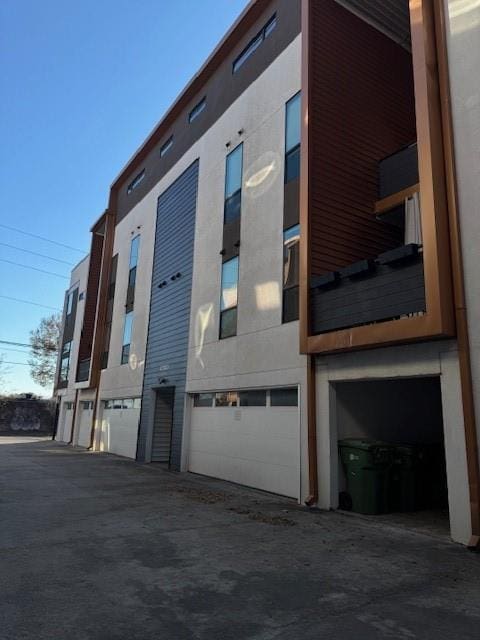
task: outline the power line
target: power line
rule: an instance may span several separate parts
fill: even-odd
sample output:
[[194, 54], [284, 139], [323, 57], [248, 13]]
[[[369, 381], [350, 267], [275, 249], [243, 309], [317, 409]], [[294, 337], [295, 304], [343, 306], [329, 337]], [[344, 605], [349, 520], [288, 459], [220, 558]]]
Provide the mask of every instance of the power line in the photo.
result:
[[30, 366], [29, 363], [16, 362], [12, 361], [1, 361], [1, 364], [17, 365]]
[[87, 252], [79, 249], [41, 236], [28, 232], [6, 225], [0, 223], [0, 227], [28, 236], [59, 246], [81, 253], [85, 255], [87, 254]]
[[30, 347], [31, 345], [26, 343], [14, 342], [12, 341], [0, 340], [0, 344], [6, 344], [14, 346]]
[[66, 279], [69, 279], [69, 277], [64, 275], [51, 272], [31, 266], [12, 261], [6, 259], [0, 258], [0, 261], [16, 266], [32, 270], [53, 276]]
[[52, 307], [47, 305], [45, 305], [31, 301], [20, 299], [13, 297], [2, 295], [0, 295], [0, 299], [1, 298], [22, 303], [44, 308], [56, 311], [62, 311], [61, 309]]
[[0, 245], [19, 251], [40, 257], [46, 259], [71, 266], [74, 266], [74, 263], [66, 261], [56, 258], [39, 253], [26, 249], [14, 246], [6, 243], [0, 242]]
[[8, 351], [20, 353], [26, 355], [30, 355], [29, 352], [24, 351], [24, 350], [12, 348], [10, 347], [0, 347], [0, 351], [2, 352], [4, 351]]

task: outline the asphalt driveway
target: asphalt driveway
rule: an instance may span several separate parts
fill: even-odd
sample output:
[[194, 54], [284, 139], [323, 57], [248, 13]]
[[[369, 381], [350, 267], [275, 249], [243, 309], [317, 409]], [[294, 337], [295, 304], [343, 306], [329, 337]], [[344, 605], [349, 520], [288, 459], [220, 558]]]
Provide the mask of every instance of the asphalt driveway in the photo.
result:
[[170, 473], [152, 465], [142, 465], [110, 455], [89, 453], [47, 441], [24, 438], [0, 438], [0, 639], [81, 640], [189, 639], [360, 640], [394, 639], [477, 640], [480, 636], [480, 556], [443, 539], [335, 513], [308, 512], [289, 500], [199, 477]]

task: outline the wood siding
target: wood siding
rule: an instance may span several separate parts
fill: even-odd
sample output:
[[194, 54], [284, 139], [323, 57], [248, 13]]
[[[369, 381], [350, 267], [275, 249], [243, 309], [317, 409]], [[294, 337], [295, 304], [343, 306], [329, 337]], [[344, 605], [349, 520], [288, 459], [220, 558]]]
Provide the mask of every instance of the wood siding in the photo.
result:
[[90, 256], [89, 271], [85, 296], [85, 304], [82, 330], [79, 348], [78, 365], [80, 367], [81, 362], [90, 358], [91, 356], [94, 334], [98, 295], [100, 274], [102, 266], [103, 243], [104, 239], [102, 235], [93, 232]]
[[313, 274], [321, 274], [338, 269], [363, 258], [371, 258], [399, 244], [398, 232], [377, 221], [373, 212], [374, 203], [378, 196], [378, 161], [416, 139], [415, 114], [411, 57], [407, 51], [332, 0], [310, 1], [310, 54], [309, 155], [311, 269]]

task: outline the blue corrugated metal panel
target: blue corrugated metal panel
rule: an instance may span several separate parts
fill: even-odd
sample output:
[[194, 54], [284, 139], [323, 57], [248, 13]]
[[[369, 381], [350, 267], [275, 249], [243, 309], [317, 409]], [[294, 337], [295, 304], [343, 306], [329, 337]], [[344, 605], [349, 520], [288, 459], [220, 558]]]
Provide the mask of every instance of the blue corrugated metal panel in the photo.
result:
[[[160, 379], [165, 378], [167, 387], [175, 387], [173, 414], [171, 464], [172, 468], [179, 469], [181, 452], [184, 408], [193, 262], [193, 253], [199, 162], [195, 161], [159, 198], [158, 202], [149, 327], [146, 354], [142, 406], [137, 453], [137, 460], [145, 462], [148, 449], [148, 439], [151, 435], [152, 389], [158, 388]], [[179, 273], [180, 277], [172, 281], [171, 277]], [[164, 281], [168, 284], [159, 288]]]

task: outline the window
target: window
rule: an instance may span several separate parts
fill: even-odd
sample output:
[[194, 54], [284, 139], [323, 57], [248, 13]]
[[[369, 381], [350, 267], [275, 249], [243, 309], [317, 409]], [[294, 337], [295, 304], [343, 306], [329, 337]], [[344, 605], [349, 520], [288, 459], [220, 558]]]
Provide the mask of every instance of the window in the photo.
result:
[[140, 409], [141, 405], [141, 398], [122, 398], [124, 399], [106, 400], [103, 401], [104, 405], [104, 409], [109, 410], [119, 410]]
[[239, 144], [227, 157], [226, 162], [225, 187], [224, 224], [230, 223], [240, 217], [241, 207], [242, 174], [243, 160], [243, 144]]
[[284, 239], [283, 248], [284, 254], [283, 261], [284, 265], [283, 276], [283, 301], [282, 320], [284, 323], [299, 319], [299, 313], [298, 297], [299, 287], [299, 259], [300, 225], [297, 224], [284, 231]]
[[252, 390], [242, 391], [239, 392], [240, 406], [244, 407], [249, 406], [266, 407], [266, 390], [260, 389], [250, 389]]
[[220, 339], [226, 338], [236, 335], [237, 321], [237, 299], [239, 258], [236, 257], [222, 264], [222, 273], [220, 315]]
[[73, 402], [70, 401], [65, 403], [65, 409], [68, 410], [72, 410], [73, 408]]
[[93, 405], [94, 405], [93, 401], [81, 401], [81, 406], [82, 410], [90, 411], [93, 410]]
[[233, 391], [226, 392], [215, 393], [215, 407], [234, 407], [238, 406], [238, 396], [237, 392]]
[[72, 313], [73, 305], [73, 296], [74, 292], [70, 292], [67, 296], [66, 307], [66, 314], [67, 316], [71, 314]]
[[137, 269], [139, 249], [140, 235], [138, 235], [132, 239], [131, 245], [129, 267], [126, 302], [125, 308], [127, 313], [133, 309], [135, 292], [136, 275]]
[[232, 67], [232, 72], [236, 73], [246, 61], [258, 48], [262, 43], [274, 30], [277, 24], [276, 13], [266, 24], [262, 29], [248, 44], [245, 48], [235, 60]]
[[280, 388], [276, 389], [270, 389], [270, 402], [271, 406], [298, 406], [298, 388]]
[[60, 382], [68, 382], [68, 379], [70, 363], [71, 347], [72, 343], [71, 341], [64, 344], [62, 349], [60, 367]]
[[143, 180], [145, 176], [145, 169], [143, 169], [132, 181], [128, 186], [127, 189], [127, 194], [129, 194], [135, 190], [140, 184]]
[[169, 136], [171, 137], [161, 146], [160, 151], [160, 158], [164, 157], [169, 150], [173, 145], [173, 136]]
[[194, 407], [212, 407], [213, 403], [213, 397], [214, 397], [212, 393], [200, 393], [194, 395]]
[[124, 328], [122, 347], [121, 362], [122, 365], [128, 363], [129, 359], [130, 351], [130, 346], [132, 333], [133, 319], [133, 311], [131, 311], [125, 315]]
[[300, 152], [301, 130], [301, 94], [299, 91], [286, 105], [285, 147], [285, 183], [299, 178], [300, 172]]
[[84, 292], [82, 292], [79, 294], [79, 298], [78, 298], [80, 301], [84, 299]]
[[192, 123], [203, 111], [206, 107], [206, 97], [204, 97], [190, 112], [188, 118], [189, 123]]

